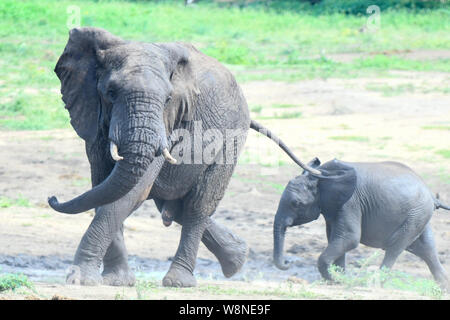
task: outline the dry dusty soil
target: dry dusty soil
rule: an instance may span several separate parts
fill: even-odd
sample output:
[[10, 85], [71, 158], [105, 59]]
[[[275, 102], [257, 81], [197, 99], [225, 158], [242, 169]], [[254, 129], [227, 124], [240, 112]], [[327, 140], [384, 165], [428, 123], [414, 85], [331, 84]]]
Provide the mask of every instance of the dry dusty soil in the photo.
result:
[[[231, 182], [214, 218], [246, 240], [250, 248], [247, 262], [241, 271], [230, 279], [225, 279], [215, 258], [204, 246], [200, 248], [195, 273], [199, 284], [197, 288], [171, 289], [161, 287], [161, 281], [177, 248], [181, 228], [174, 224], [168, 228], [164, 226], [153, 202], [148, 201], [125, 221], [125, 239], [130, 255], [130, 263], [141, 282], [133, 288], [99, 286], [95, 287], [69, 286], [64, 284], [66, 269], [70, 264], [78, 244], [93, 217], [92, 212], [69, 216], [52, 211], [46, 203], [47, 196], [55, 194], [62, 200], [71, 198], [90, 188], [89, 169], [82, 140], [70, 129], [46, 131], [0, 131], [0, 196], [11, 200], [12, 204], [0, 208], [0, 272], [23, 272], [35, 283], [35, 291], [2, 292], [0, 299], [48, 299], [53, 297], [77, 299], [338, 299], [427, 299], [431, 297], [415, 291], [389, 290], [378, 286], [352, 287], [322, 283], [316, 266], [317, 258], [327, 245], [323, 218], [304, 226], [289, 229], [286, 238], [286, 257], [294, 262], [289, 271], [280, 271], [272, 264], [272, 222], [282, 190], [289, 180], [301, 172], [272, 142], [254, 132], [250, 132], [246, 146]], [[242, 87], [252, 112], [252, 116], [274, 131], [306, 162], [317, 155], [323, 162], [336, 158], [348, 161], [378, 161], [393, 160], [405, 163], [422, 176], [433, 192], [439, 192], [443, 202], [450, 203], [450, 116], [449, 73], [392, 72], [384, 78], [369, 78], [314, 80], [291, 83], [264, 81], [243, 83]], [[440, 260], [450, 275], [450, 211], [438, 210], [431, 219]], [[404, 251], [393, 268], [416, 277], [432, 278], [425, 262]], [[376, 269], [383, 256], [383, 251], [361, 245], [348, 254], [348, 266], [356, 268], [361, 261], [378, 253], [370, 267]], [[441, 298], [448, 299], [450, 295], [444, 294]]]

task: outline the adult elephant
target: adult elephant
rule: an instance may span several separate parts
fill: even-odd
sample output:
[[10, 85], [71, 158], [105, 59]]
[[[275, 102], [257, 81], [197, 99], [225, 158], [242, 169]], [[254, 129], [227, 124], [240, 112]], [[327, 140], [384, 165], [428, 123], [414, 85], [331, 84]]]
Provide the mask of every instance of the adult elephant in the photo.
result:
[[[244, 241], [210, 219], [223, 196], [246, 138], [249, 127], [260, 128], [255, 122], [251, 122], [245, 98], [231, 73], [217, 61], [201, 53], [191, 45], [183, 43], [145, 43], [126, 41], [102, 29], [94, 28], [77, 28], [71, 30], [68, 42], [54, 70], [61, 81], [62, 98], [70, 114], [72, 126], [80, 137], [85, 140], [86, 151], [91, 169], [92, 189], [67, 202], [59, 203], [55, 196], [48, 199], [49, 205], [56, 211], [73, 214], [96, 208], [95, 217], [83, 237], [76, 252], [72, 270], [67, 277], [67, 283], [125, 285], [133, 285], [135, 280], [127, 262], [127, 254], [123, 239], [123, 221], [147, 199], [153, 199], [162, 211], [165, 203], [178, 203], [182, 213], [176, 221], [182, 225], [180, 244], [170, 268], [163, 280], [163, 286], [187, 287], [197, 285], [193, 273], [200, 240], [216, 255], [226, 276], [232, 276], [244, 263], [247, 249]], [[103, 274], [99, 272], [102, 261], [104, 266]], [[223, 138], [225, 143], [216, 143]], [[179, 161], [172, 157], [171, 151]]]

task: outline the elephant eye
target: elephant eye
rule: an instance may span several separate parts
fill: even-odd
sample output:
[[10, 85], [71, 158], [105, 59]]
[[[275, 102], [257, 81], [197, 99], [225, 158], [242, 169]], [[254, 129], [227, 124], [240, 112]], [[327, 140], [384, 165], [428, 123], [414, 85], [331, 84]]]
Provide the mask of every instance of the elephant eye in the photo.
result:
[[167, 95], [166, 102], [164, 103], [168, 103], [172, 98], [172, 97], [170, 94], [168, 97]]
[[116, 81], [112, 80], [111, 80], [108, 85], [107, 87], [107, 91], [106, 93], [108, 97], [112, 100], [114, 100], [116, 99], [118, 95], [119, 87]]
[[296, 208], [299, 208], [301, 206], [301, 202], [299, 200], [295, 199], [291, 201], [291, 205]]
[[115, 100], [115, 99], [117, 95], [116, 89], [115, 91], [113, 88], [110, 88], [108, 91], [108, 96], [111, 100]]

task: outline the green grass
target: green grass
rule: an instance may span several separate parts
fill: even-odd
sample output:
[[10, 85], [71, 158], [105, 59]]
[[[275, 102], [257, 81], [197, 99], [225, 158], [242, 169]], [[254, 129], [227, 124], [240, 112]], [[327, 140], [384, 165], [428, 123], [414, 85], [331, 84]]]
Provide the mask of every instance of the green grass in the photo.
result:
[[413, 84], [401, 84], [396, 86], [392, 86], [385, 84], [378, 84], [374, 83], [376, 84], [367, 84], [366, 87], [367, 90], [372, 91], [380, 92], [385, 96], [393, 96], [400, 95], [406, 93], [413, 93], [417, 90]]
[[[343, 13], [351, 15], [365, 15], [369, 4], [367, 0], [342, 0], [338, 1], [332, 0], [324, 0], [316, 1], [315, 5], [310, 5], [310, 1], [288, 0], [266, 1], [231, 0], [221, 4], [222, 7], [228, 7], [233, 6], [243, 8], [249, 7], [276, 10], [278, 12], [292, 11], [301, 12], [307, 12], [311, 14], [320, 15], [324, 13]], [[448, 2], [442, 1], [405, 0], [378, 0], [376, 4], [382, 12], [393, 9], [407, 9], [413, 12], [418, 12], [429, 9], [448, 8]], [[207, 1], [211, 2], [212, 0], [202, 0], [203, 3]]]
[[399, 290], [409, 291], [413, 292], [436, 299], [441, 299], [443, 295], [443, 291], [435, 281], [413, 276], [406, 273], [394, 270], [389, 270], [384, 268], [373, 271], [368, 268], [371, 263], [379, 256], [379, 251], [366, 259], [361, 260], [358, 268], [348, 266], [344, 272], [340, 267], [333, 265], [330, 266], [329, 271], [334, 281], [339, 284], [344, 285], [347, 289], [357, 287], [379, 288]]
[[[181, 290], [185, 293], [196, 293], [200, 292], [215, 296], [239, 296], [243, 297], [254, 296], [274, 296], [287, 299], [319, 299], [324, 297], [323, 295], [315, 293], [306, 289], [303, 287], [300, 288], [291, 286], [274, 288], [261, 290], [255, 289], [227, 288], [222, 286], [209, 284], [200, 285], [195, 288], [185, 288], [181, 289], [177, 288], [162, 288], [155, 280], [138, 280], [136, 284], [137, 299], [141, 300], [144, 299], [148, 299], [150, 293], [156, 293], [161, 294], [168, 291], [177, 291]], [[117, 293], [116, 300], [123, 299], [123, 294]]]
[[426, 126], [422, 126], [421, 128], [425, 130], [437, 130], [450, 131], [450, 125], [428, 125]]
[[140, 279], [141, 280], [137, 280], [135, 285], [137, 296], [139, 300], [145, 299], [147, 294], [148, 294], [148, 291], [155, 291], [159, 289], [160, 289], [157, 282], [152, 280], [148, 280]]
[[288, 164], [289, 163], [276, 157], [274, 158], [272, 154], [268, 153], [262, 154], [261, 155], [262, 151], [254, 153], [248, 151], [244, 151], [240, 156], [237, 163], [242, 164], [259, 165], [263, 167], [270, 168], [277, 168]]
[[309, 291], [304, 288], [294, 289], [292, 286], [287, 288], [281, 288], [283, 287], [262, 290], [250, 289], [225, 288], [215, 285], [206, 285], [204, 286], [200, 286], [194, 290], [196, 291], [205, 292], [209, 294], [216, 295], [244, 296], [274, 296], [282, 298], [291, 299], [318, 299], [323, 298], [323, 295], [318, 294], [311, 291]]
[[250, 111], [256, 113], [261, 113], [261, 112], [263, 108], [263, 106], [259, 105], [255, 105], [250, 107]]
[[282, 194], [285, 188], [285, 185], [280, 184], [265, 180], [257, 179], [252, 179], [246, 178], [236, 174], [233, 174], [233, 178], [237, 179], [243, 182], [252, 184], [264, 187], [271, 189], [280, 194]]
[[288, 104], [274, 104], [270, 107], [272, 108], [279, 109], [283, 109], [294, 108], [298, 107], [298, 105]]
[[68, 125], [68, 115], [60, 98], [58, 95], [47, 93], [47, 95], [42, 94], [28, 95], [18, 92], [17, 95], [13, 95], [10, 100], [4, 103], [0, 103], [0, 127], [2, 126], [10, 129], [21, 130], [25, 129], [30, 130], [41, 130], [64, 127]]
[[435, 147], [431, 146], [415, 145], [405, 144], [404, 146], [407, 150], [411, 152], [415, 152], [427, 150], [431, 150]]
[[444, 167], [440, 167], [439, 169], [439, 173], [436, 175], [439, 179], [441, 181], [446, 184], [450, 185], [450, 172]]
[[[284, 111], [297, 107], [297, 105], [287, 104], [274, 104], [269, 107], [265, 107], [261, 105], [250, 106], [250, 111], [257, 114], [254, 117], [257, 119], [265, 119], [263, 120], [272, 119], [287, 119], [298, 118], [302, 117], [302, 112], [296, 111]], [[273, 114], [267, 115], [261, 115], [263, 109], [270, 111]]]
[[450, 149], [440, 149], [442, 150], [437, 150], [435, 153], [447, 159], [450, 159]]
[[344, 141], [361, 142], [368, 142], [369, 140], [369, 138], [365, 136], [330, 136], [329, 139], [331, 140], [340, 141]]
[[352, 128], [347, 124], [341, 124], [340, 123], [339, 128], [345, 130], [349, 130]]
[[302, 117], [302, 112], [276, 112], [269, 116], [259, 116], [261, 115], [256, 116], [256, 119], [260, 120], [277, 119], [297, 119]]
[[20, 207], [30, 207], [31, 205], [28, 199], [24, 198], [23, 196], [19, 195], [19, 197], [15, 198], [10, 198], [5, 196], [1, 196], [0, 199], [0, 208]]
[[86, 178], [80, 177], [81, 178], [77, 178], [71, 181], [71, 185], [73, 186], [80, 187], [84, 187], [89, 186], [91, 182], [90, 178]]
[[376, 83], [370, 83], [366, 85], [366, 89], [370, 91], [381, 92], [383, 95], [388, 97], [395, 96], [407, 93], [423, 93], [423, 94], [440, 92], [438, 93], [449, 93], [450, 89], [447, 86], [439, 87], [428, 88], [418, 87], [411, 83], [400, 84], [398, 85], [391, 85]]
[[[381, 74], [389, 70], [450, 71], [449, 59], [430, 61], [415, 61], [393, 56], [371, 54], [347, 63], [333, 61], [329, 54], [354, 52], [373, 53], [400, 50], [429, 49], [447, 49], [450, 41], [450, 13], [449, 9], [425, 10], [383, 10], [380, 29], [375, 33], [358, 31], [367, 22], [367, 14], [347, 15], [337, 6], [326, 15], [319, 12], [325, 12], [287, 1], [282, 4], [258, 5], [241, 8], [237, 6], [223, 6], [204, 1], [194, 6], [185, 7], [182, 1], [137, 2], [133, 1], [37, 1], [2, 0], [0, 7], [0, 128], [20, 130], [25, 129], [37, 130], [69, 127], [69, 118], [60, 99], [59, 82], [52, 70], [67, 41], [68, 31], [66, 24], [68, 17], [66, 10], [69, 5], [79, 6], [82, 26], [102, 27], [126, 39], [152, 42], [163, 41], [185, 41], [194, 43], [199, 49], [230, 67], [239, 81], [262, 80], [296, 81], [315, 78], [371, 76]], [[354, 4], [347, 3], [349, 11], [358, 12]], [[287, 114], [280, 118], [294, 116]]]
[[28, 277], [22, 274], [13, 274], [8, 273], [0, 275], [0, 292], [6, 291], [9, 290], [13, 290], [13, 291], [19, 288], [23, 287], [34, 290], [34, 286], [33, 284], [28, 278]]

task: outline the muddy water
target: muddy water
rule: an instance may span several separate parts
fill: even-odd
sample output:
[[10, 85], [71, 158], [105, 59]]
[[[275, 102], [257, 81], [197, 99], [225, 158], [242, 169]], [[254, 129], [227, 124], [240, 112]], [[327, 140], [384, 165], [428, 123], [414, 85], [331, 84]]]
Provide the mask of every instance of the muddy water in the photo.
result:
[[[56, 283], [64, 283], [67, 269], [70, 265], [72, 261], [72, 257], [51, 255], [47, 256], [37, 256], [21, 254], [15, 256], [7, 255], [0, 255], [0, 271], [7, 273], [23, 273], [33, 281]], [[304, 259], [290, 256], [289, 258], [292, 262], [291, 268], [286, 271], [278, 270], [266, 256], [250, 251], [248, 259], [244, 266], [238, 273], [228, 280], [231, 281], [248, 281], [255, 280], [282, 281], [294, 276], [312, 282], [321, 278], [314, 264]], [[134, 271], [138, 279], [162, 280], [168, 269], [171, 263], [170, 259], [165, 261], [149, 258], [144, 258], [133, 255], [129, 257], [129, 264]], [[227, 279], [223, 276], [219, 262], [207, 259], [197, 259], [197, 265], [194, 273], [197, 279], [216, 280], [220, 280]]]

